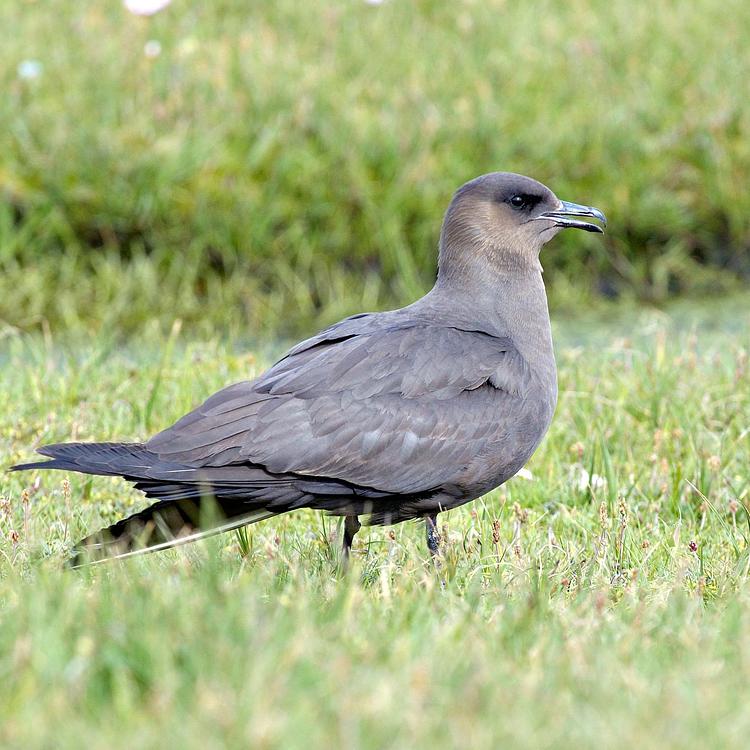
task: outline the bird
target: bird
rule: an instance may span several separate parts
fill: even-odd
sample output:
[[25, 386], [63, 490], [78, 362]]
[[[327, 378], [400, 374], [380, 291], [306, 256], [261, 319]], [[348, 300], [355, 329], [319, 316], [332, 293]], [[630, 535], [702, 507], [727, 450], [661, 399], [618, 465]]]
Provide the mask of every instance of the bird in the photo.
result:
[[306, 507], [344, 517], [342, 560], [347, 560], [362, 517], [372, 526], [423, 519], [430, 556], [440, 559], [439, 514], [476, 499], [510, 479], [527, 463], [549, 428], [557, 403], [557, 375], [540, 250], [565, 227], [603, 234], [606, 218], [599, 209], [558, 199], [549, 188], [528, 176], [494, 171], [466, 182], [455, 192], [444, 216], [439, 240], [436, 282], [423, 297], [401, 309], [352, 315], [296, 345], [258, 377], [227, 386], [146, 442], [74, 442], [42, 446], [36, 451], [50, 460], [16, 465], [11, 470], [54, 469], [125, 478], [154, 502], [150, 506], [81, 540], [71, 549], [68, 564], [73, 567], [165, 549]]

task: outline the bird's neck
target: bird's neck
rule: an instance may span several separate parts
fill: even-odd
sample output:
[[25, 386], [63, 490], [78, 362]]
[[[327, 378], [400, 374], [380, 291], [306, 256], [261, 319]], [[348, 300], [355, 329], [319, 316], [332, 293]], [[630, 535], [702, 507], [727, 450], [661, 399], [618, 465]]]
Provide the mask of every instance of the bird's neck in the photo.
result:
[[461, 325], [468, 325], [500, 337], [509, 336], [523, 357], [532, 365], [536, 364], [545, 371], [541, 374], [550, 378], [554, 377], [554, 356], [546, 292], [540, 265], [534, 267], [507, 269], [470, 269], [465, 267], [462, 275], [439, 275], [434, 287], [424, 300], [429, 300], [430, 307], [450, 312]]

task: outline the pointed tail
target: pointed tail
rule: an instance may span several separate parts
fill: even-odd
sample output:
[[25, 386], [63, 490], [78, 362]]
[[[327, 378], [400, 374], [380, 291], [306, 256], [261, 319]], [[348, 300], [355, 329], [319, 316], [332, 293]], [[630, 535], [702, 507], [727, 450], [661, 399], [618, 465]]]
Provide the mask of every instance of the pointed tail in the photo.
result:
[[37, 449], [38, 453], [50, 459], [46, 461], [31, 462], [12, 466], [9, 471], [21, 471], [33, 469], [57, 469], [92, 474], [135, 478], [148, 475], [148, 470], [159, 458], [141, 443], [62, 443], [43, 446]]

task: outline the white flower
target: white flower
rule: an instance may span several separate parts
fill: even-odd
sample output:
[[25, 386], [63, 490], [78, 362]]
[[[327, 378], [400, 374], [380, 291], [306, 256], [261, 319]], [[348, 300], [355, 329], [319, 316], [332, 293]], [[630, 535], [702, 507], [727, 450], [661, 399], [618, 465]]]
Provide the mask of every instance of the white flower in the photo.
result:
[[33, 80], [39, 78], [43, 71], [43, 66], [40, 61], [32, 59], [22, 60], [17, 67], [17, 74], [20, 79], [27, 80]]
[[157, 57], [161, 54], [162, 48], [161, 43], [157, 40], [148, 40], [144, 46], [144, 54], [148, 59], [153, 59]]
[[524, 479], [528, 481], [533, 481], [534, 477], [531, 471], [526, 468], [521, 468], [514, 476]]
[[127, 10], [134, 14], [144, 16], [150, 16], [164, 9], [170, 4], [171, 0], [124, 0], [124, 5]]
[[598, 490], [599, 489], [605, 489], [607, 486], [607, 479], [597, 474], [593, 474], [590, 481], [592, 489]]
[[606, 488], [607, 484], [607, 479], [595, 473], [590, 475], [588, 471], [583, 467], [579, 467], [578, 472], [578, 476], [574, 479], [578, 490], [583, 491], [588, 489], [597, 490], [602, 490]]

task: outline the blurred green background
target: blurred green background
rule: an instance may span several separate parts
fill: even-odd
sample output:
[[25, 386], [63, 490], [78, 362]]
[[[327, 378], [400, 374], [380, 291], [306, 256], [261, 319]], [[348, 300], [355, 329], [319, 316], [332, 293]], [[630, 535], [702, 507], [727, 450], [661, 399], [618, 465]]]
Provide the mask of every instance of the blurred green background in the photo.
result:
[[566, 232], [543, 255], [554, 307], [574, 309], [621, 297], [658, 304], [674, 294], [713, 295], [741, 286], [750, 274], [750, 96], [750, 5], [747, 0], [639, 3], [623, 0], [521, 3], [500, 1], [324, 2], [216, 0], [201, 4], [177, 0], [150, 19], [132, 15], [119, 2], [26, 1], [0, 3], [0, 321], [14, 327], [138, 332], [149, 319], [167, 326], [178, 316], [189, 326], [251, 332], [253, 336], [296, 334], [354, 311], [401, 305], [428, 289], [434, 277], [436, 246], [443, 211], [455, 187], [478, 174], [499, 169], [526, 173], [543, 181], [565, 199], [597, 205], [607, 213], [611, 228], [603, 240]]

